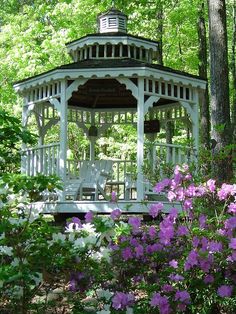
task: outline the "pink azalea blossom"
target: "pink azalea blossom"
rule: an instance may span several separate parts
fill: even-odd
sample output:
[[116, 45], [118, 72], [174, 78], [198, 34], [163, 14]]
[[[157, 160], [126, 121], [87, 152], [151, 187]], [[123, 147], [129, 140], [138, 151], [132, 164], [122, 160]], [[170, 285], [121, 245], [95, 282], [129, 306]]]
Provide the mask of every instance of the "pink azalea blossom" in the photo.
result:
[[91, 223], [94, 217], [94, 215], [92, 211], [90, 211], [86, 213], [85, 218], [86, 223]]
[[170, 305], [169, 304], [168, 300], [166, 296], [161, 296], [160, 293], [154, 293], [150, 302], [150, 305], [153, 307], [158, 307], [160, 312], [160, 314], [167, 314], [171, 313]]
[[205, 229], [206, 227], [206, 221], [207, 219], [205, 215], [201, 214], [199, 218], [199, 225], [201, 229]]
[[119, 219], [122, 213], [120, 209], [117, 208], [115, 209], [111, 212], [110, 217], [114, 220], [115, 220]]
[[116, 292], [113, 297], [112, 300], [112, 307], [117, 310], [124, 310], [128, 307], [133, 305], [135, 300], [135, 298], [133, 294], [120, 292]]
[[210, 274], [208, 274], [204, 277], [204, 281], [203, 279], [204, 283], [209, 284], [214, 282], [214, 276]]
[[229, 245], [229, 248], [234, 249], [236, 250], [236, 238], [232, 238]]
[[151, 239], [154, 239], [156, 237], [157, 233], [156, 228], [154, 226], [150, 226], [149, 231], [148, 229], [148, 233]]
[[190, 297], [189, 293], [185, 290], [181, 291], [177, 291], [175, 295], [175, 299], [176, 301], [180, 301], [186, 304], [189, 304], [190, 302]]
[[130, 247], [127, 247], [123, 249], [121, 253], [124, 260], [126, 261], [133, 258], [133, 256], [132, 251]]
[[178, 236], [184, 236], [189, 234], [188, 228], [185, 226], [182, 225], [178, 226], [176, 233]]
[[170, 202], [174, 201], [176, 199], [176, 195], [173, 191], [169, 191], [167, 197]]
[[170, 179], [164, 178], [166, 179], [164, 179], [156, 184], [156, 185], [153, 190], [155, 191], [153, 192], [159, 193], [163, 191], [170, 183]]
[[223, 285], [219, 287], [217, 291], [217, 294], [221, 297], [230, 297], [232, 293], [233, 289], [233, 287], [231, 286], [225, 285]]
[[234, 185], [232, 185], [224, 183], [221, 187], [217, 194], [220, 200], [224, 200], [228, 198], [230, 195], [234, 195], [235, 194], [234, 189]]
[[228, 207], [228, 212], [234, 214], [236, 214], [236, 202], [232, 203], [230, 203]]
[[153, 216], [151, 217], [156, 218], [161, 211], [162, 211], [164, 207], [163, 203], [160, 203], [160, 202], [156, 204], [152, 204], [150, 207], [149, 212], [150, 216]]
[[234, 217], [227, 219], [225, 222], [225, 228], [230, 229], [235, 229], [236, 227], [236, 217]]
[[131, 225], [133, 229], [134, 232], [137, 232], [139, 229], [141, 225], [141, 218], [137, 217], [130, 217], [128, 221], [129, 225]]
[[111, 196], [111, 200], [112, 202], [116, 202], [117, 200], [117, 195], [115, 191], [112, 191]]
[[173, 259], [173, 261], [172, 259], [169, 263], [170, 266], [174, 268], [178, 268], [178, 262], [177, 261]]
[[207, 184], [207, 186], [210, 192], [214, 192], [216, 189], [216, 181], [212, 179], [209, 179], [206, 184]]

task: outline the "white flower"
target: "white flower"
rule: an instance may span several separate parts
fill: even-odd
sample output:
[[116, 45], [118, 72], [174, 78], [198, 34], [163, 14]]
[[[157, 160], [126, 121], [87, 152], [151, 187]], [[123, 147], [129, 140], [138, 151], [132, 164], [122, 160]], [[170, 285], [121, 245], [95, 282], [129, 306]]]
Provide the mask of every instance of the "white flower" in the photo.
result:
[[71, 232], [69, 233], [73, 232], [77, 232], [81, 230], [81, 226], [80, 228], [79, 224], [71, 222], [72, 223], [67, 224], [69, 225], [67, 227], [66, 225], [65, 232]]
[[19, 265], [19, 261], [21, 261], [17, 258], [14, 258], [14, 259], [11, 263], [12, 266], [15, 267]]
[[105, 247], [101, 247], [100, 250], [102, 257], [103, 258], [108, 261], [110, 261], [110, 256], [111, 250]]
[[20, 218], [22, 217], [16, 218], [10, 217], [12, 218], [8, 218], [8, 222], [9, 221], [11, 225], [20, 226], [24, 224], [26, 221], [27, 223], [27, 219], [25, 218]]
[[5, 237], [5, 232], [3, 232], [0, 236], [0, 240], [4, 239]]
[[127, 308], [126, 313], [127, 314], [133, 314], [133, 309], [131, 308]]
[[107, 289], [107, 290], [102, 289], [98, 289], [96, 292], [97, 295], [99, 299], [105, 298], [108, 302], [110, 300], [113, 294]]
[[79, 238], [75, 240], [74, 243], [74, 247], [77, 248], [84, 248], [86, 244], [85, 243], [84, 238]]
[[53, 233], [52, 238], [53, 241], [56, 242], [58, 241], [65, 242], [66, 238], [66, 235], [61, 233]]
[[0, 253], [10, 256], [14, 255], [13, 254], [13, 248], [12, 247], [4, 246], [0, 246]]
[[85, 223], [87, 224], [83, 224], [83, 230], [89, 233], [90, 234], [96, 234], [95, 230], [96, 232], [96, 230], [94, 226], [90, 223]]
[[23, 287], [19, 286], [14, 286], [13, 293], [12, 294], [16, 297], [21, 298], [23, 295]]
[[110, 310], [103, 310], [96, 312], [96, 314], [110, 314], [111, 313]]
[[95, 244], [97, 241], [97, 237], [94, 235], [90, 235], [84, 238], [85, 245], [86, 244], [91, 245], [95, 245]]
[[97, 312], [96, 314], [110, 314], [111, 313], [110, 310], [110, 305], [109, 304], [105, 304], [103, 310]]
[[70, 233], [68, 239], [70, 242], [74, 242], [75, 238], [75, 234], [74, 233]]
[[37, 272], [38, 273], [32, 274], [31, 273], [30, 278], [35, 282], [35, 286], [37, 286], [43, 281], [43, 277], [42, 274]]

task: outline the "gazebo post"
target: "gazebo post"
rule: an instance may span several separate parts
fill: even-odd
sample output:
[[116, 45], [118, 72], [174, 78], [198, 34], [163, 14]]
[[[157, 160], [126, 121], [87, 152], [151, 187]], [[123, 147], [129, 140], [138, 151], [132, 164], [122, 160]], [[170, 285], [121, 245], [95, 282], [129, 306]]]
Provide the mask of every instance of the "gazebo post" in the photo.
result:
[[141, 77], [138, 80], [138, 90], [137, 111], [137, 116], [138, 114], [137, 121], [137, 200], [140, 200], [139, 201], [144, 199], [144, 180], [143, 171], [142, 166], [143, 168], [144, 154], [144, 112], [145, 114], [144, 107], [144, 79], [145, 78]]
[[[66, 181], [67, 167], [67, 152], [68, 142], [67, 138], [68, 128], [68, 117], [67, 113], [68, 109], [68, 103], [66, 99], [66, 86], [65, 81], [61, 81], [61, 90], [60, 111], [60, 140], [59, 161], [59, 173], [63, 183], [64, 182]], [[65, 199], [65, 191], [60, 192], [60, 201], [64, 201]]]

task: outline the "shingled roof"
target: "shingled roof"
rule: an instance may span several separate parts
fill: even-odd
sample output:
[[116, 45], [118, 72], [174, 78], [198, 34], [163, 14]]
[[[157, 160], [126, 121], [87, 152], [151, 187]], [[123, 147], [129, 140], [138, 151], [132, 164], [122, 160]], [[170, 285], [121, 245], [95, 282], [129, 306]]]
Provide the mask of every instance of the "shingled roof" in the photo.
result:
[[19, 81], [15, 82], [15, 84], [26, 82], [34, 78], [40, 77], [42, 75], [48, 74], [52, 73], [57, 70], [66, 70], [87, 69], [85, 68], [92, 69], [101, 69], [108, 68], [106, 69], [119, 68], [147, 68], [155, 69], [167, 72], [176, 74], [187, 77], [198, 79], [205, 81], [206, 80], [200, 77], [201, 76], [191, 74], [183, 71], [175, 70], [169, 67], [164, 66], [157, 64], [152, 64], [132, 59], [128, 58], [121, 59], [92, 59], [84, 60], [74, 63], [72, 63], [60, 66], [48, 71]]

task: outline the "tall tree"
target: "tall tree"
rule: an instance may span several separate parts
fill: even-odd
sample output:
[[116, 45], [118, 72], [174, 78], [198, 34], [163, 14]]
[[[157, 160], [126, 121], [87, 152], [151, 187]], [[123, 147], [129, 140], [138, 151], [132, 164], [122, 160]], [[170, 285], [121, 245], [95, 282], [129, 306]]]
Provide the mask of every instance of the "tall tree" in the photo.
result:
[[233, 94], [232, 113], [232, 123], [234, 130], [233, 129], [234, 138], [234, 142], [236, 142], [236, 62], [235, 58], [236, 52], [236, 0], [234, 0], [233, 5], [233, 25], [232, 44], [232, 52], [231, 69], [232, 73], [233, 89]]
[[226, 9], [225, 0], [208, 0], [209, 32], [210, 55], [211, 93], [211, 106], [212, 116], [211, 114], [213, 147], [214, 151], [213, 160], [213, 167], [214, 175], [219, 181], [230, 180], [232, 177], [232, 158], [230, 158], [231, 152], [226, 150], [231, 143], [231, 132], [230, 113], [229, 90], [228, 65], [227, 37], [226, 22]]
[[[199, 75], [207, 81], [207, 39], [206, 35], [205, 12], [205, 1], [201, 0], [199, 4], [198, 17], [198, 21], [197, 26], [198, 32], [199, 52], [198, 50], [199, 60]], [[207, 87], [204, 94], [201, 102], [200, 113], [200, 136], [201, 142], [205, 148], [209, 149], [210, 139], [210, 124], [209, 101], [209, 96], [208, 87]]]

